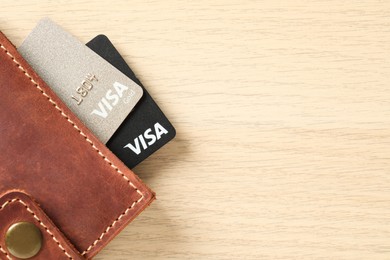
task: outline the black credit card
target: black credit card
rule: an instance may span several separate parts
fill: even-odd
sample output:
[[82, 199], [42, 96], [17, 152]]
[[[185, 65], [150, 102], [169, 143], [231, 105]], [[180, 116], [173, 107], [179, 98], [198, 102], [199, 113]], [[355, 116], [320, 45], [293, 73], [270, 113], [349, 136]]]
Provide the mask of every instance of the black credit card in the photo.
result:
[[105, 35], [98, 35], [85, 45], [92, 50], [143, 88], [143, 95], [135, 107], [125, 119], [106, 144], [109, 149], [130, 168], [134, 167], [159, 149], [175, 137], [176, 133], [175, 129], [142, 84], [110, 41]]

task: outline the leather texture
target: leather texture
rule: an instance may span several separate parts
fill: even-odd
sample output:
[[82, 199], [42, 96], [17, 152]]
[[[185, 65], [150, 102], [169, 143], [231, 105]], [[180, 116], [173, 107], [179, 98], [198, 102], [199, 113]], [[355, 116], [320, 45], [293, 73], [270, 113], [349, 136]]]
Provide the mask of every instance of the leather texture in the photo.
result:
[[0, 152], [0, 195], [15, 189], [23, 191], [33, 197], [54, 223], [84, 257], [89, 258], [93, 257], [131, 221], [152, 202], [156, 195], [144, 184], [81, 123], [30, 67], [4, 35], [0, 32]]
[[[43, 241], [42, 246], [38, 254], [30, 259], [32, 260], [37, 259], [79, 260], [84, 259], [79, 253], [56, 227], [48, 217], [42, 210], [37, 203], [32, 200], [33, 199], [26, 194], [18, 191], [12, 191], [0, 197], [0, 237], [4, 237], [9, 227], [18, 222], [28, 222], [32, 223], [41, 230]], [[17, 258], [11, 255], [3, 241], [0, 242], [0, 258], [8, 260], [17, 259]]]

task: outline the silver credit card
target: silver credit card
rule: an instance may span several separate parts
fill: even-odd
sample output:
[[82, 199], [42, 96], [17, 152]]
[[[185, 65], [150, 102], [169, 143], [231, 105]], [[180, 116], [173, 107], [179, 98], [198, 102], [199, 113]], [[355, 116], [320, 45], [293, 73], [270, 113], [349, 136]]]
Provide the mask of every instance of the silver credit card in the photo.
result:
[[45, 18], [41, 20], [21, 45], [18, 50], [31, 66], [62, 100], [103, 143], [107, 142], [134, 107], [142, 96], [143, 92], [142, 88], [90, 49], [49, 19]]

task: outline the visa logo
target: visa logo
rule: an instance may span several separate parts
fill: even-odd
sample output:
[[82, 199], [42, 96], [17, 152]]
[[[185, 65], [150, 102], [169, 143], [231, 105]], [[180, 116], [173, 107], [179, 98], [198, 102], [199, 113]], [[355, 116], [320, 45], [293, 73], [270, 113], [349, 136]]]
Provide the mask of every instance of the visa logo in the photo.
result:
[[[127, 90], [128, 90], [128, 87], [116, 81], [113, 85], [113, 89], [109, 89], [106, 93], [106, 94], [101, 100], [98, 104], [98, 109], [94, 109], [90, 114], [94, 114], [103, 118], [107, 118], [109, 112], [118, 104], [120, 99], [123, 97], [123, 93]], [[131, 94], [134, 95], [134, 93]]]
[[167, 134], [168, 132], [161, 124], [157, 122], [154, 126], [154, 130], [153, 132], [152, 128], [148, 128], [145, 132], [134, 139], [134, 143], [129, 143], [123, 147], [129, 149], [138, 155], [141, 153], [142, 149], [145, 150], [150, 146], [154, 144], [157, 140], [161, 139], [162, 134]]

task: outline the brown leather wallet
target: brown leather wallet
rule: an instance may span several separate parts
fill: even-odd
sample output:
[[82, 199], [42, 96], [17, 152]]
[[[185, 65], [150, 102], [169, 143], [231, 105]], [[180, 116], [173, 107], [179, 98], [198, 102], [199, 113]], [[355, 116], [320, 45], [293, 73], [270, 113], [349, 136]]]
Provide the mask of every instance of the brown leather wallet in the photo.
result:
[[31, 259], [44, 259], [52, 251], [55, 259], [59, 254], [67, 259], [92, 258], [131, 221], [152, 202], [155, 196], [153, 192], [94, 136], [61, 101], [32, 69], [3, 34], [0, 34], [0, 194], [0, 219], [2, 228], [0, 230], [0, 257], [6, 259], [14, 259], [5, 244], [4, 232], [13, 223], [24, 219], [44, 224], [45, 239], [42, 250]]

